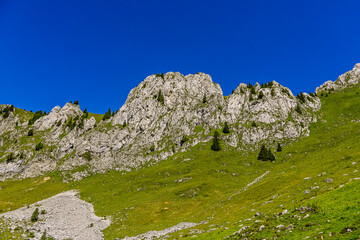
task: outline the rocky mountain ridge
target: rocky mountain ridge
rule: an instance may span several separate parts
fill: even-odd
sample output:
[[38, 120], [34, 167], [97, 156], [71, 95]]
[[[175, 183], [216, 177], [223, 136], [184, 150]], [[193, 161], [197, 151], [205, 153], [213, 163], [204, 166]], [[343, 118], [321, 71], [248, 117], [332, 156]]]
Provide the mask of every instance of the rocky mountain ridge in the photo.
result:
[[[164, 74], [158, 74], [149, 76], [135, 88], [131, 90], [125, 103], [114, 116], [109, 119], [97, 122], [94, 117], [88, 117], [77, 104], [67, 103], [63, 108], [55, 106], [50, 113], [35, 120], [32, 126], [28, 121], [34, 114], [15, 108], [9, 111], [10, 105], [0, 105], [0, 128], [0, 180], [12, 177], [30, 177], [40, 175], [57, 169], [70, 179], [80, 179], [92, 172], [101, 172], [111, 169], [128, 171], [144, 164], [153, 164], [179, 151], [185, 151], [200, 142], [210, 141], [215, 130], [221, 131], [226, 121], [230, 128], [230, 133], [226, 134], [221, 133], [220, 141], [240, 150], [253, 149], [264, 143], [271, 146], [279, 142], [287, 142], [309, 134], [309, 125], [318, 119], [316, 112], [321, 108], [320, 99], [314, 94], [302, 93], [296, 96], [287, 88], [274, 81], [266, 84], [241, 84], [228, 96], [224, 96], [220, 86], [212, 81], [209, 75], [200, 73], [184, 76], [180, 73], [171, 72]], [[339, 84], [342, 78], [348, 79], [344, 83], [353, 84], [359, 81], [360, 63], [351, 71], [340, 76], [334, 84], [341, 86], [346, 84]], [[329, 87], [329, 82], [316, 89], [318, 94]], [[43, 145], [40, 149], [35, 149], [39, 143]], [[28, 136], [31, 129], [34, 135]], [[8, 112], [6, 118], [4, 112]]]
[[360, 79], [360, 63], [357, 63], [353, 68], [352, 70], [345, 73], [339, 76], [336, 81], [330, 81], [332, 80], [327, 81], [319, 87], [317, 87], [315, 92], [318, 94], [322, 94], [341, 90], [349, 86], [354, 85], [359, 83]]

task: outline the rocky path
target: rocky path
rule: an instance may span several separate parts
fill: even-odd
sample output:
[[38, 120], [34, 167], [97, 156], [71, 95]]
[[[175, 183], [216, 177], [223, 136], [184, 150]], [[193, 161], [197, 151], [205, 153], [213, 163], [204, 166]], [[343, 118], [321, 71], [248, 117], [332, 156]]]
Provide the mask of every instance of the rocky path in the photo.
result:
[[228, 199], [229, 200], [234, 196], [246, 190], [251, 186], [257, 182], [258, 182], [269, 173], [271, 172], [269, 171], [266, 172], [260, 176], [256, 178], [256, 179], [245, 186], [245, 187], [231, 195]]

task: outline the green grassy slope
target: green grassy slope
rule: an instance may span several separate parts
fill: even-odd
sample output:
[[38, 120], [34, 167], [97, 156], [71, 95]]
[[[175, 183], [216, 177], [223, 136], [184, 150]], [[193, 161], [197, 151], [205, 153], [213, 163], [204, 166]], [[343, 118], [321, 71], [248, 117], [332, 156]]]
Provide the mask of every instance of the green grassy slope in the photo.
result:
[[[263, 162], [256, 160], [257, 152], [238, 152], [227, 146], [223, 146], [224, 150], [219, 152], [210, 151], [210, 143], [199, 144], [186, 153], [178, 153], [167, 160], [129, 173], [115, 172], [110, 171], [104, 174], [96, 174], [80, 181], [66, 184], [61, 182], [56, 172], [50, 175], [53, 179], [42, 183], [42, 178], [4, 182], [0, 183], [0, 211], [7, 211], [42, 199], [67, 189], [78, 189], [83, 199], [93, 204], [98, 216], [111, 216], [113, 224], [103, 231], [107, 239], [118, 237], [132, 236], [152, 230], [161, 230], [186, 221], [195, 222], [208, 221], [194, 228], [173, 233], [172, 237], [192, 237], [195, 228], [199, 232], [198, 239], [217, 239], [226, 237], [245, 226], [250, 227], [233, 238], [264, 239], [278, 238], [288, 239], [319, 238], [323, 236], [329, 239], [329, 233], [335, 239], [357, 239], [360, 234], [360, 204], [359, 181], [353, 178], [360, 177], [358, 170], [360, 163], [360, 88], [359, 86], [322, 98], [321, 120], [312, 125], [310, 136], [300, 139], [295, 142], [283, 147], [283, 152], [275, 153], [277, 162]], [[295, 227], [291, 230], [279, 230], [275, 227], [282, 224], [286, 228], [291, 224]], [[309, 206], [306, 211], [297, 211], [301, 206]], [[290, 213], [285, 215], [278, 215], [286, 209]], [[266, 226], [262, 232], [257, 231], [261, 225]], [[261, 176], [259, 180], [246, 188], [246, 186]], [[255, 212], [261, 212], [260, 216], [255, 217]]]
[[100, 122], [103, 118], [104, 114], [89, 113], [88, 114], [88, 118], [91, 119], [89, 118], [94, 117], [96, 121], [96, 122]]

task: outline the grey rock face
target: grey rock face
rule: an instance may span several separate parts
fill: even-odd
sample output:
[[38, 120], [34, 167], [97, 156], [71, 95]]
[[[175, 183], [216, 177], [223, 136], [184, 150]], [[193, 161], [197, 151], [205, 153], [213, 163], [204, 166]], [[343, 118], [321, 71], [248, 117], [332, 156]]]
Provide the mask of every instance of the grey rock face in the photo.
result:
[[345, 73], [339, 76], [337, 80], [333, 82], [332, 80], [327, 81], [322, 85], [320, 87], [316, 88], [316, 93], [336, 91], [346, 88], [348, 86], [358, 84], [360, 80], [360, 63], [357, 63], [352, 70]]
[[81, 116], [82, 115], [82, 111], [80, 109], [79, 105], [77, 105], [70, 103], [66, 103], [64, 107], [62, 109], [58, 106], [54, 107], [51, 112], [47, 115], [37, 120], [34, 124], [35, 127], [40, 131], [48, 129], [54, 126], [59, 123], [60, 124], [64, 123], [71, 117]]
[[[17, 142], [5, 151], [18, 154], [25, 153], [25, 159], [16, 158], [12, 164], [0, 161], [0, 180], [17, 175], [21, 177], [36, 176], [54, 170], [69, 171], [80, 166], [88, 166], [87, 172], [102, 172], [108, 169], [125, 170], [136, 168], [147, 162], [155, 163], [179, 151], [184, 151], [201, 142], [210, 141], [215, 128], [220, 132], [227, 121], [231, 132], [220, 136], [221, 141], [239, 149], [255, 148], [260, 142], [289, 141], [309, 134], [309, 123], [317, 121], [316, 112], [322, 107], [318, 97], [303, 93], [301, 101], [293, 95], [289, 89], [274, 81], [268, 84], [251, 86], [240, 84], [232, 94], [224, 97], [220, 86], [212, 81], [209, 75], [202, 73], [184, 76], [180, 73], [170, 72], [165, 74], [151, 75], [131, 91], [125, 103], [113, 117], [105, 121], [96, 122], [94, 118], [87, 119], [78, 105], [68, 103], [62, 108], [56, 107], [47, 115], [40, 118], [30, 127], [25, 123], [18, 128], [14, 128], [19, 117], [14, 113], [6, 120], [0, 118], [0, 133], [11, 132], [10, 137], [0, 136], [0, 146], [10, 139], [14, 141], [25, 136], [30, 128], [34, 130], [39, 139], [45, 144], [45, 148], [39, 151], [34, 151], [35, 142]], [[87, 175], [78, 173], [76, 179]]]

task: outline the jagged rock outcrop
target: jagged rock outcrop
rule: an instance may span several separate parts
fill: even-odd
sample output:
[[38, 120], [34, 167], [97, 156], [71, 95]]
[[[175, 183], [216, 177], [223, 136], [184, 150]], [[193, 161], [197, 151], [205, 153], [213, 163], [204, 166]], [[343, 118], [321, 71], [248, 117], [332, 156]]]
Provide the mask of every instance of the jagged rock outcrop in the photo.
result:
[[[308, 134], [308, 127], [310, 123], [316, 121], [316, 115], [313, 113], [319, 110], [321, 105], [320, 100], [316, 97], [309, 96], [307, 93], [301, 93], [304, 100], [300, 101], [296, 98], [288, 88], [282, 86], [274, 81], [262, 87], [257, 83], [254, 87], [250, 88], [245, 84], [240, 84], [232, 94], [228, 98], [224, 110], [223, 121], [238, 125], [234, 130], [241, 138], [243, 143], [249, 144], [258, 142], [265, 139], [294, 139], [303, 134]], [[231, 143], [234, 146], [238, 145], [237, 141]], [[296, 111], [298, 107], [301, 111]]]
[[80, 109], [79, 105], [77, 105], [70, 103], [66, 103], [64, 107], [62, 108], [59, 106], [54, 107], [49, 114], [37, 120], [34, 125], [38, 130], [42, 131], [50, 128], [55, 126], [56, 125], [60, 125], [67, 122], [69, 118], [74, 118], [77, 116], [81, 116], [83, 113]]
[[319, 87], [315, 89], [317, 94], [321, 94], [323, 92], [329, 92], [342, 90], [348, 86], [358, 84], [360, 80], [360, 63], [357, 63], [353, 68], [352, 70], [345, 73], [339, 76], [337, 80], [333, 82], [332, 80], [327, 81]]
[[[309, 124], [317, 120], [315, 112], [321, 107], [320, 100], [314, 95], [303, 93], [296, 98], [287, 88], [274, 81], [270, 83], [253, 85], [240, 84], [232, 94], [224, 97], [220, 86], [212, 81], [209, 75], [202, 73], [184, 76], [180, 73], [170, 72], [169, 73], [152, 75], [147, 78], [131, 91], [125, 103], [113, 117], [104, 121], [97, 122], [93, 117], [89, 119], [80, 109], [79, 105], [68, 103], [62, 108], [57, 106], [48, 114], [39, 118], [31, 126], [14, 111], [4, 120], [0, 115], [0, 148], [6, 142], [13, 142], [9, 148], [2, 148], [3, 154], [0, 163], [0, 179], [17, 175], [21, 177], [35, 176], [57, 169], [68, 173], [81, 166], [88, 166], [77, 174], [75, 178], [84, 177], [90, 172], [100, 172], [108, 169], [131, 170], [147, 162], [154, 163], [179, 151], [185, 151], [198, 143], [211, 140], [214, 130], [221, 131], [226, 121], [229, 125], [230, 133], [221, 135], [221, 141], [240, 149], [255, 148], [257, 144], [264, 142], [283, 141], [293, 140], [309, 133]], [[44, 148], [36, 150], [34, 146], [40, 142], [44, 144]], [[9, 153], [13, 153], [13, 159], [6, 160]], [[29, 136], [29, 130], [34, 131], [34, 136]]]

